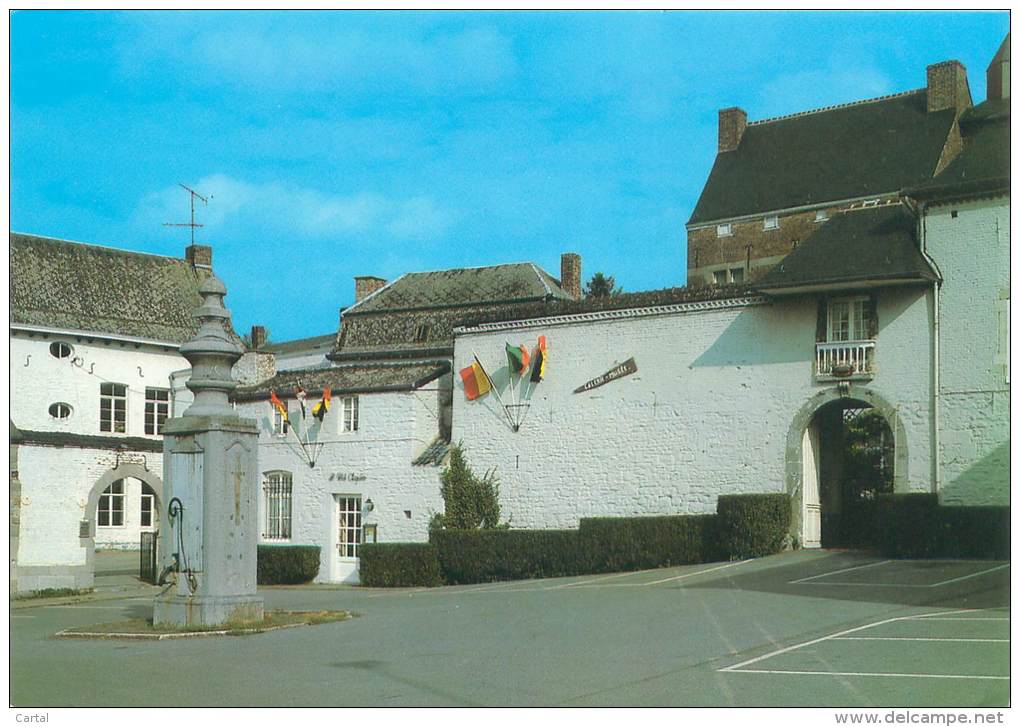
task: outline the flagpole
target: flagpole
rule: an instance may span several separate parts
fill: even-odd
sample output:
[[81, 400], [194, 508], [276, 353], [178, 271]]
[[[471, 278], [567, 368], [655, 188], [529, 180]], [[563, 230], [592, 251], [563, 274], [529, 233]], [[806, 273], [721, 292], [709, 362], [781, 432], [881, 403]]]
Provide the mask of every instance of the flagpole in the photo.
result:
[[509, 411], [508, 411], [504, 402], [503, 401], [498, 389], [487, 372], [484, 368], [479, 359], [476, 352], [472, 348], [472, 354], [474, 359], [479, 365], [490, 385], [490, 390], [494, 392], [500, 405], [504, 409], [504, 413], [510, 423]]

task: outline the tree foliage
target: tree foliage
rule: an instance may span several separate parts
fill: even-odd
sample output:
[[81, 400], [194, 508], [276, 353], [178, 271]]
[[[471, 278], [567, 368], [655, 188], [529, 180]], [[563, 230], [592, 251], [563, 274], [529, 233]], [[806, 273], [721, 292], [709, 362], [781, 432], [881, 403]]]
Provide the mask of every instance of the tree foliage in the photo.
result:
[[612, 276], [607, 276], [600, 272], [596, 272], [592, 277], [585, 285], [583, 291], [584, 298], [600, 298], [614, 296], [618, 295], [622, 292], [622, 288], [615, 285], [615, 278]]
[[499, 504], [499, 482], [494, 469], [489, 469], [481, 479], [472, 470], [466, 459], [462, 446], [459, 444], [452, 447], [450, 463], [444, 470], [441, 476], [441, 494], [444, 500], [445, 512], [440, 518], [434, 518], [433, 527], [442, 527], [454, 529], [491, 529], [499, 527], [499, 521], [501, 512]]

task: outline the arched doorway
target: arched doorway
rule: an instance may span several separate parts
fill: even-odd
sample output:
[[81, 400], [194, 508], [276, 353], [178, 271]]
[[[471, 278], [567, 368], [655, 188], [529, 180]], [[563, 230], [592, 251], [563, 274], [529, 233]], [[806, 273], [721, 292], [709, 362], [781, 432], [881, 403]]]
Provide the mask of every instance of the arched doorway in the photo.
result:
[[835, 390], [820, 392], [802, 407], [790, 429], [787, 446], [787, 487], [793, 502], [793, 529], [803, 547], [859, 547], [870, 544], [875, 513], [875, 499], [878, 493], [907, 490], [907, 444], [904, 429], [893, 406], [872, 391], [859, 388], [845, 388], [842, 392]]
[[163, 485], [161, 479], [153, 472], [138, 464], [122, 463], [99, 478], [92, 488], [86, 506], [80, 534], [80, 545], [85, 551], [86, 566], [91, 579], [94, 579], [96, 568], [96, 537], [99, 524], [106, 528], [130, 528], [131, 545], [137, 550], [141, 531], [154, 529], [158, 525], [163, 506]]

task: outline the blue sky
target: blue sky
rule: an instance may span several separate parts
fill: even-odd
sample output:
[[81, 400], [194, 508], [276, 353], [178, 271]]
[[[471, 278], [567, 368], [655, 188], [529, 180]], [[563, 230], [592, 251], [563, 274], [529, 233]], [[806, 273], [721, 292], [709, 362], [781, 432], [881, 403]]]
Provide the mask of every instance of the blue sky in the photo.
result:
[[198, 240], [211, 245], [238, 331], [263, 323], [275, 341], [322, 334], [336, 329], [339, 308], [353, 303], [353, 275], [397, 276], [405, 272], [531, 260], [558, 276], [560, 252], [580, 252], [586, 277], [603, 270], [630, 292], [685, 283], [685, 226], [715, 157], [717, 109], [739, 104], [752, 120], [923, 87], [926, 65], [953, 57], [966, 65], [975, 102], [985, 98], [985, 69], [1008, 29], [1007, 13], [485, 12], [20, 12], [11, 18], [11, 229], [179, 257], [188, 243], [187, 232], [162, 226], [188, 217], [188, 201], [179, 181], [213, 197], [200, 211]]

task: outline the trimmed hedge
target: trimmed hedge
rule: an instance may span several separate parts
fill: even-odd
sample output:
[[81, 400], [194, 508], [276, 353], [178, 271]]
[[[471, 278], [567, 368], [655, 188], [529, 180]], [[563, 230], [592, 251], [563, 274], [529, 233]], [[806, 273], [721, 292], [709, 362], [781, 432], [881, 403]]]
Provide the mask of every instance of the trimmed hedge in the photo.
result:
[[481, 530], [458, 530], [447, 529], [432, 531], [430, 540], [437, 550], [441, 574], [447, 584], [472, 583], [575, 575], [585, 571], [580, 569], [585, 560], [579, 547], [578, 532], [574, 530], [515, 530], [503, 529]]
[[379, 587], [432, 586], [440, 585], [441, 581], [437, 548], [432, 543], [366, 543], [360, 547], [360, 557], [359, 576], [361, 585]]
[[280, 546], [276, 545], [259, 545], [257, 551], [257, 583], [261, 585], [298, 584], [309, 582], [317, 576], [320, 564], [320, 547], [301, 545]]
[[719, 525], [721, 551], [724, 557], [735, 559], [759, 557], [779, 552], [789, 532], [791, 523], [791, 497], [785, 493], [771, 494], [720, 495], [718, 499], [717, 510]]
[[667, 516], [604, 518], [584, 518], [580, 521], [578, 533], [582, 550], [587, 557], [583, 571], [592, 572], [638, 570], [711, 561], [719, 557], [718, 515], [677, 515]]
[[899, 558], [938, 558], [1010, 559], [1010, 513], [1008, 507], [939, 506], [937, 495], [928, 493], [897, 493], [880, 495], [877, 500], [878, 511], [876, 544], [885, 556]]

